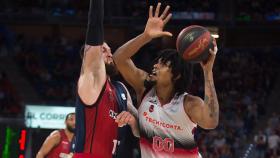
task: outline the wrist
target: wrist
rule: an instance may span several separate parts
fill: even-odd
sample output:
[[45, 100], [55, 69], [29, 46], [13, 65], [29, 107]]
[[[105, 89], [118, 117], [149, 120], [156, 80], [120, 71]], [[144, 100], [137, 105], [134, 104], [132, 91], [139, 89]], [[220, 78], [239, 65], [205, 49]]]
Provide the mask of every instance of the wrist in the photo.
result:
[[213, 75], [213, 73], [212, 69], [210, 70], [203, 70], [205, 76], [206, 74], [208, 76], [209, 75]]
[[213, 74], [212, 70], [207, 71], [209, 70], [205, 70], [204, 73], [204, 77], [206, 81], [206, 79], [209, 80], [213, 80]]
[[145, 40], [143, 41], [149, 42], [153, 39], [150, 35], [145, 32], [144, 31], [141, 35], [141, 37]]
[[134, 119], [128, 123], [131, 127], [132, 128], [136, 127], [137, 125], [136, 124], [136, 120]]

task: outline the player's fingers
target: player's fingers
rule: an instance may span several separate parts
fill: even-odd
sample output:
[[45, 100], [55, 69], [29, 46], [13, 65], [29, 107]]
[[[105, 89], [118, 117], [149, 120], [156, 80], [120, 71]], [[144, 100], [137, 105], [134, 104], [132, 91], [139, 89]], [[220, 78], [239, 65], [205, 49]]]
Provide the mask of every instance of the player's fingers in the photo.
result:
[[167, 14], [169, 9], [170, 9], [170, 8], [169, 4], [168, 6], [166, 6], [164, 11], [161, 15], [160, 18], [163, 19], [165, 18]]
[[211, 49], [210, 47], [209, 51], [210, 55], [209, 56], [207, 59], [208, 60], [202, 61], [201, 60], [200, 64], [202, 67], [206, 67], [204, 66], [207, 65], [209, 63], [214, 63], [214, 61], [216, 57], [217, 50], [217, 46], [214, 46], [214, 49]]
[[167, 17], [163, 20], [164, 24], [169, 23], [167, 22], [171, 19], [172, 15], [170, 12]]
[[127, 124], [123, 122], [118, 122], [117, 125], [118, 123], [118, 127], [122, 127]]
[[115, 122], [119, 122], [121, 118], [122, 118], [125, 113], [125, 111], [121, 112], [121, 113], [117, 115]]
[[118, 123], [118, 127], [122, 127], [126, 125], [122, 123]]
[[214, 49], [209, 48], [211, 49], [209, 49], [210, 54], [215, 56], [217, 54], [217, 50], [218, 50], [217, 46], [214, 46]]
[[130, 114], [126, 117], [126, 118], [124, 122], [127, 124], [129, 124], [133, 116]]
[[[210, 55], [207, 61], [213, 61], [214, 60], [216, 56], [216, 52], [212, 49], [210, 47], [209, 51]], [[215, 48], [214, 47], [214, 49], [215, 49]]]
[[217, 46], [216, 39], [214, 37], [212, 42], [214, 46]]
[[167, 36], [172, 37], [174, 35], [172, 33], [165, 31], [164, 33], [163, 31], [161, 35], [163, 36]]
[[161, 3], [158, 3], [156, 8], [155, 15], [154, 17], [158, 17], [160, 9]]
[[123, 116], [122, 114], [122, 118], [121, 116], [119, 123], [118, 121], [118, 127], [122, 127], [128, 124], [127, 123], [126, 121], [129, 116], [129, 114], [127, 111], [126, 114], [125, 112]]
[[149, 9], [149, 18], [153, 17], [153, 6], [150, 6]]
[[122, 117], [121, 117], [119, 122], [125, 124], [127, 123], [125, 121], [129, 114], [128, 112], [125, 112]]

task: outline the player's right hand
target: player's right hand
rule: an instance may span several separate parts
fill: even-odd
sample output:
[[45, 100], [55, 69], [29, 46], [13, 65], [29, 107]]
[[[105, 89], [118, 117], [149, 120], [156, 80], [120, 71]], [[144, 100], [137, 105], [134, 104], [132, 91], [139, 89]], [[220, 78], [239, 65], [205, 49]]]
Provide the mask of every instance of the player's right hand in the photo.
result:
[[153, 12], [153, 6], [150, 6], [149, 11], [149, 18], [146, 25], [145, 29], [144, 34], [150, 38], [155, 38], [163, 36], [172, 36], [171, 32], [163, 31], [163, 29], [166, 24], [171, 18], [172, 14], [170, 12], [168, 15], [168, 13], [170, 6], [166, 6], [165, 9], [162, 14], [159, 14], [160, 10], [161, 3], [158, 3], [154, 15]]
[[207, 60], [207, 61], [200, 62], [200, 64], [204, 72], [207, 72], [212, 71], [214, 62], [215, 60], [218, 49], [217, 44], [215, 38], [213, 41], [214, 49], [209, 49], [210, 56], [209, 57]]
[[122, 127], [128, 124], [128, 125], [132, 126], [136, 123], [136, 119], [135, 118], [131, 113], [127, 111], [124, 111], [120, 113], [117, 117], [115, 121], [117, 124], [118, 122], [118, 127]]

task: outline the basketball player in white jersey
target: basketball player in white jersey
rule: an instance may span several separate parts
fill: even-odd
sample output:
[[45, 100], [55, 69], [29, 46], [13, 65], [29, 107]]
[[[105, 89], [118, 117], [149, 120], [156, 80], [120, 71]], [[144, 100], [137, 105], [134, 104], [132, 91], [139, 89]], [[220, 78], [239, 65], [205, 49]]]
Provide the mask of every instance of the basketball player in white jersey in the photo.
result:
[[201, 64], [204, 73], [205, 87], [205, 95], [203, 100], [199, 97], [186, 93], [186, 89], [191, 78], [192, 66], [188, 63], [184, 62], [176, 50], [163, 50], [155, 62], [150, 74], [136, 67], [131, 59], [141, 47], [155, 38], [163, 36], [173, 36], [170, 32], [163, 31], [164, 26], [170, 19], [172, 15], [168, 12], [169, 6], [166, 7], [162, 14], [159, 14], [161, 5], [159, 2], [154, 13], [152, 5], [150, 6], [149, 13], [149, 18], [144, 32], [135, 38], [131, 40], [117, 50], [113, 57], [116, 64], [119, 70], [128, 83], [133, 87], [137, 94], [140, 134], [140, 138], [141, 154], [143, 158], [196, 158], [200, 157], [196, 143], [194, 139], [194, 133], [197, 125], [205, 129], [213, 129], [218, 125], [219, 115], [219, 106], [214, 85], [212, 70], [217, 50], [216, 45], [214, 50], [209, 49], [210, 55], [208, 60]]

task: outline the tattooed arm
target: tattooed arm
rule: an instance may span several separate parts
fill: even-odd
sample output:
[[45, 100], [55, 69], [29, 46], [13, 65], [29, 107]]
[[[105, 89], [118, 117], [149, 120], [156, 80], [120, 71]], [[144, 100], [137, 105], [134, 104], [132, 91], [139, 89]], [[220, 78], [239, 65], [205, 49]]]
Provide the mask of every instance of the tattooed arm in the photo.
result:
[[212, 129], [216, 127], [217, 127], [219, 120], [219, 105], [215, 88], [214, 84], [213, 75], [212, 69], [215, 58], [216, 53], [217, 51], [217, 47], [215, 47], [214, 51], [210, 49], [210, 54], [211, 54], [207, 62], [205, 63], [201, 63], [202, 68], [203, 68], [205, 83], [205, 92], [204, 101], [200, 98], [195, 96], [187, 95], [189, 96], [185, 97], [184, 103], [184, 107], [187, 114], [191, 119], [192, 121], [196, 123], [201, 127], [205, 129]]

